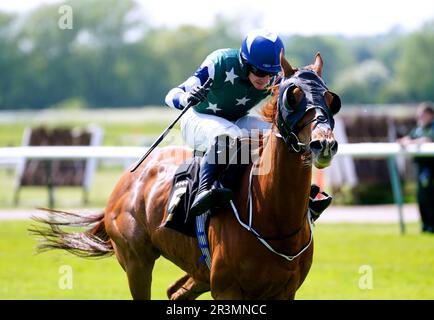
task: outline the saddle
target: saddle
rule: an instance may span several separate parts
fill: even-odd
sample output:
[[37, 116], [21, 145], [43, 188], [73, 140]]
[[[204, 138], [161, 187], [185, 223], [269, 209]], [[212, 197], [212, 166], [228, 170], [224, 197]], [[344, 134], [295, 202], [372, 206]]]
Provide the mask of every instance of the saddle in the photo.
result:
[[[196, 228], [196, 221], [195, 216], [189, 215], [189, 211], [198, 190], [199, 182], [199, 175], [201, 158], [199, 155], [188, 159], [177, 168], [174, 177], [167, 207], [167, 217], [162, 226], [173, 229], [186, 235], [195, 238], [197, 237]], [[243, 164], [235, 164], [229, 166], [222, 176], [215, 183], [217, 184], [221, 183], [226, 187], [235, 190], [238, 186], [243, 169], [249, 165]], [[212, 208], [211, 211], [219, 208]]]
[[[177, 168], [174, 177], [167, 207], [167, 217], [162, 226], [175, 230], [193, 238], [197, 238], [196, 221], [195, 216], [189, 215], [189, 211], [192, 204], [198, 191], [201, 156], [195, 156], [188, 159]], [[323, 212], [331, 203], [333, 198], [321, 190], [317, 185], [312, 184], [309, 200], [309, 206], [312, 222], [316, 221]], [[248, 164], [231, 164], [219, 179], [215, 183], [237, 191], [244, 169], [252, 163]], [[211, 215], [215, 209], [219, 208], [211, 208]]]

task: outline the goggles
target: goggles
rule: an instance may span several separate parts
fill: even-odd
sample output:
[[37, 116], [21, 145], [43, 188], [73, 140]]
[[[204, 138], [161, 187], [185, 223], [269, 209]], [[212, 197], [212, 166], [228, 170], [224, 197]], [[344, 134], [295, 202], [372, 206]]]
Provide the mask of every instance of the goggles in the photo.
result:
[[262, 78], [268, 76], [273, 77], [277, 75], [277, 72], [272, 72], [266, 71], [259, 69], [256, 67], [250, 64], [248, 64], [248, 67], [249, 71], [253, 73], [254, 75]]

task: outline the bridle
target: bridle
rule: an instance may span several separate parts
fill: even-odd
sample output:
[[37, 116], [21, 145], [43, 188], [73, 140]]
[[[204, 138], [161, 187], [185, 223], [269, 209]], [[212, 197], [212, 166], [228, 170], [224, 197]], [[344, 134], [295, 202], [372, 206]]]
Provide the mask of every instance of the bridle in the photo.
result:
[[[320, 124], [330, 127], [332, 131], [334, 127], [334, 121], [333, 116], [329, 108], [325, 105], [324, 94], [328, 90], [321, 78], [317, 76], [315, 72], [305, 69], [301, 69], [295, 73], [292, 77], [284, 79], [280, 82], [279, 89], [279, 93], [277, 103], [277, 111], [276, 126], [279, 132], [274, 134], [283, 139], [291, 151], [297, 153], [303, 153], [308, 151], [308, 145], [300, 141], [298, 134], [307, 126], [314, 123], [313, 130]], [[304, 94], [302, 99], [294, 109], [288, 101], [288, 97], [296, 87], [300, 88]], [[301, 125], [298, 124], [310, 110], [315, 110], [315, 116]]]
[[[312, 123], [314, 123], [312, 130], [314, 129], [321, 123], [327, 124], [328, 122], [327, 118], [322, 112], [319, 114], [317, 113], [323, 109], [315, 106], [310, 106], [306, 109], [305, 114], [312, 110], [316, 110], [316, 115], [311, 119], [307, 121], [299, 127], [291, 129], [285, 128], [284, 121], [280, 120], [282, 124], [281, 129], [277, 132], [273, 132], [276, 136], [283, 139], [292, 152], [299, 153], [303, 153], [309, 150], [308, 144], [302, 142], [298, 136], [299, 133], [306, 127]], [[281, 120], [281, 114], [278, 110], [278, 124], [279, 122], [279, 117]]]

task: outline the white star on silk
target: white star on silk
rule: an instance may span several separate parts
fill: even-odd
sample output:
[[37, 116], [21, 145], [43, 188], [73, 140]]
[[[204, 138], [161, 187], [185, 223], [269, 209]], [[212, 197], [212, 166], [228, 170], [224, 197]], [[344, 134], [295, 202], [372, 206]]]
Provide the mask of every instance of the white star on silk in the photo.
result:
[[237, 107], [239, 105], [243, 105], [245, 106], [247, 102], [247, 101], [252, 100], [247, 98], [248, 97], [244, 97], [241, 99], [236, 99], [237, 101], [237, 105], [236, 103]]
[[230, 81], [233, 86], [234, 84], [234, 79], [239, 77], [238, 76], [238, 74], [237, 76], [234, 72], [234, 68], [233, 68], [228, 72], [224, 72], [226, 73], [226, 77], [225, 82]]
[[205, 109], [207, 109], [211, 110], [215, 113], [217, 113], [217, 111], [223, 110], [219, 108], [218, 109], [217, 104], [215, 104], [209, 103], [209, 107]]

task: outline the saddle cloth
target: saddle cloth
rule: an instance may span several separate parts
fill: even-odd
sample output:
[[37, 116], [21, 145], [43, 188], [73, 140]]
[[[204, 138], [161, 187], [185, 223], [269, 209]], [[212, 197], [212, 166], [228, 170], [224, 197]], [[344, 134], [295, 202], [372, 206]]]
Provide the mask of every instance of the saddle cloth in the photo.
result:
[[190, 237], [196, 237], [195, 222], [194, 217], [189, 217], [189, 209], [193, 201], [198, 189], [200, 165], [201, 157], [194, 157], [189, 159], [188, 159], [182, 164], [178, 168], [175, 173], [167, 207], [167, 217], [163, 226], [169, 228], [176, 230]]
[[[162, 226], [173, 229], [188, 236], [196, 238], [196, 220], [195, 216], [189, 215], [189, 211], [190, 207], [193, 202], [198, 189], [199, 181], [199, 176], [201, 157], [197, 156], [187, 159], [184, 163], [179, 166], [175, 173], [167, 207], [167, 217]], [[247, 165], [237, 164], [230, 166], [216, 184], [221, 183], [226, 187], [235, 191], [240, 180], [240, 176]], [[215, 208], [211, 209], [212, 212]]]

